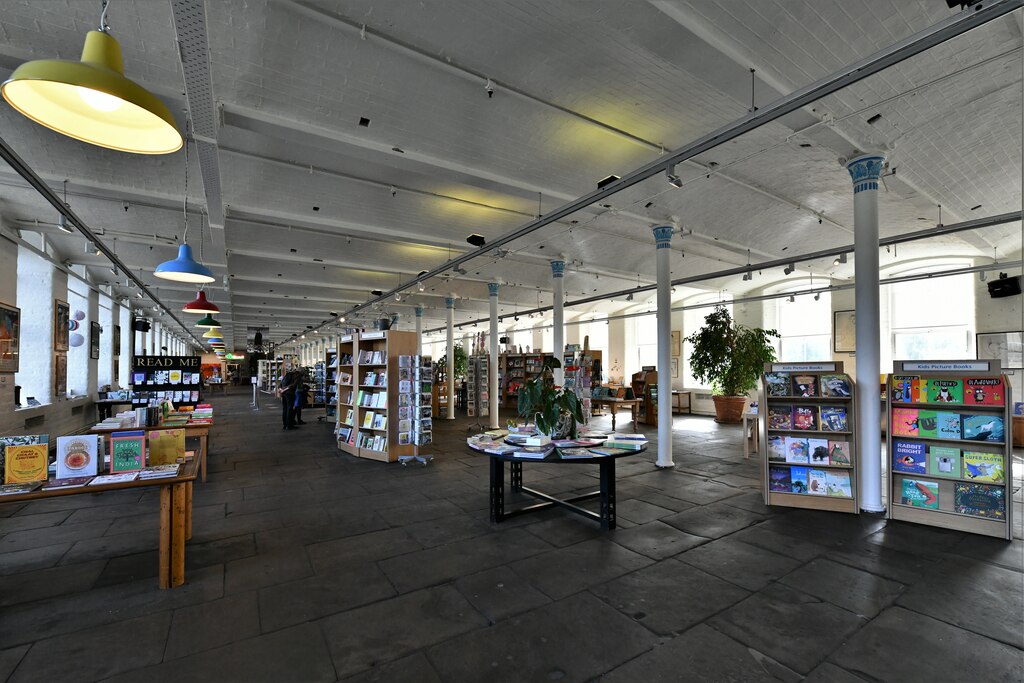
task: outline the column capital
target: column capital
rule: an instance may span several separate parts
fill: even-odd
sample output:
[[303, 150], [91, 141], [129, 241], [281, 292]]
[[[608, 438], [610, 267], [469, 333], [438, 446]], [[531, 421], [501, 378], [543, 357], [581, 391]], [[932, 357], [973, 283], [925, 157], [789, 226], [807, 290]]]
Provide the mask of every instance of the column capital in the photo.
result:
[[415, 308], [415, 316], [418, 318], [422, 318], [424, 310], [423, 306], [418, 304]]
[[853, 182], [854, 194], [867, 190], [877, 190], [879, 180], [886, 157], [880, 153], [872, 153], [858, 156], [848, 162], [846, 166]]
[[445, 296], [445, 302], [446, 308], [450, 309], [454, 309], [455, 304], [455, 300], [454, 296]]
[[673, 226], [656, 226], [652, 228], [655, 239], [657, 249], [670, 248], [672, 236], [675, 230]]
[[488, 288], [489, 296], [494, 297], [498, 296], [500, 285], [500, 283], [496, 282], [488, 282], [487, 284]]
[[562, 278], [564, 274], [565, 266], [565, 260], [552, 260], [550, 263], [553, 278]]

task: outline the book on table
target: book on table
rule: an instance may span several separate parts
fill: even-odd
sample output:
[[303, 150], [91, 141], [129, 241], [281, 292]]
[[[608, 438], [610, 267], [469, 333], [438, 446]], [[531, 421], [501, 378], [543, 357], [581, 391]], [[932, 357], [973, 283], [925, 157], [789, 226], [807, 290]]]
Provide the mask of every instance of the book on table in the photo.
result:
[[141, 469], [146, 465], [146, 432], [142, 430], [115, 432], [110, 435], [110, 473], [137, 471]]
[[90, 486], [124, 483], [134, 481], [138, 478], [138, 471], [130, 471], [115, 474], [101, 475], [94, 477], [89, 483]]
[[48, 473], [48, 445], [44, 443], [14, 445], [5, 447], [5, 462], [4, 483], [9, 484], [20, 484], [47, 480]]
[[56, 475], [58, 479], [63, 479], [87, 476], [95, 476], [98, 472], [98, 465], [101, 436], [97, 435], [58, 436], [56, 454]]
[[10, 483], [0, 485], [0, 496], [24, 494], [31, 492], [40, 487], [42, 483], [41, 481], [34, 481], [36, 482]]
[[82, 476], [62, 478], [53, 479], [43, 483], [42, 490], [52, 490], [78, 488], [85, 486], [94, 478], [90, 475], [88, 476]]

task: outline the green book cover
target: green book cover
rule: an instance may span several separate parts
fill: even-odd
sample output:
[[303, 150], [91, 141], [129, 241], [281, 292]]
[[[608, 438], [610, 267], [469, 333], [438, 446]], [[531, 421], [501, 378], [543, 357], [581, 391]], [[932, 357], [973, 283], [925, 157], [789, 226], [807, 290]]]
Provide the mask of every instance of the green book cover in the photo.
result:
[[955, 379], [934, 379], [928, 381], [927, 394], [927, 401], [930, 403], [941, 403], [962, 404], [964, 401], [963, 390], [963, 380]]
[[930, 437], [935, 438], [938, 434], [938, 424], [936, 411], [921, 409], [918, 413], [918, 436], [923, 437]]
[[112, 433], [110, 438], [111, 444], [111, 451], [110, 472], [113, 473], [140, 470], [145, 466], [145, 431], [116, 432]]
[[937, 509], [939, 506], [939, 490], [938, 483], [918, 480], [902, 479], [902, 489], [901, 504], [932, 509]]
[[954, 478], [960, 478], [961, 474], [961, 466], [960, 449], [951, 447], [933, 446], [928, 449], [928, 474], [935, 476]]

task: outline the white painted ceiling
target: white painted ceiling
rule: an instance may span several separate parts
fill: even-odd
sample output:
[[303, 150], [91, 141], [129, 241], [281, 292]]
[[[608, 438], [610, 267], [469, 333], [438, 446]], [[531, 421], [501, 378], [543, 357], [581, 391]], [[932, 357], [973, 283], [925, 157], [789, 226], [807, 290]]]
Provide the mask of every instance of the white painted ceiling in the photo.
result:
[[[166, 100], [182, 123], [191, 104], [201, 142], [190, 150], [188, 240], [218, 276], [209, 294], [220, 305], [228, 344], [243, 345], [247, 325], [269, 325], [277, 342], [371, 298], [370, 289], [388, 290], [468, 249], [464, 238], [475, 231], [492, 240], [593, 189], [608, 174], [622, 175], [746, 114], [751, 103], [751, 68], [755, 68], [755, 103], [760, 106], [952, 15], [942, 0], [726, 0], [475, 1], [471, 0], [276, 0], [112, 0], [107, 21], [122, 46], [127, 75]], [[1021, 209], [1022, 22], [1019, 10], [679, 166], [683, 188], [671, 188], [660, 175], [514, 243], [506, 256], [475, 259], [450, 278], [435, 278], [384, 308], [410, 327], [414, 305], [424, 305], [426, 328], [443, 325], [445, 294], [457, 294], [457, 321], [485, 316], [488, 280], [500, 279], [502, 314], [551, 303], [549, 260], [566, 255], [568, 300], [654, 282], [652, 225], [670, 219], [685, 228], [671, 261], [674, 277], [692, 276], [748, 263], [764, 260], [852, 244], [852, 191], [840, 159], [860, 150], [887, 150], [891, 171], [879, 200], [883, 237], [918, 230], [938, 223], [938, 204], [945, 224]], [[111, 152], [62, 137], [32, 123], [0, 103], [0, 135], [56, 190], [67, 180], [70, 204], [173, 311], [192, 298], [195, 290], [154, 279], [154, 267], [176, 253], [171, 243], [183, 236], [184, 153], [150, 158]], [[0, 16], [0, 77], [30, 58], [78, 58], [84, 34], [97, 22], [99, 3], [70, 0], [5, 1]], [[57, 216], [9, 168], [0, 168], [0, 219], [8, 226], [45, 231], [61, 258], [86, 265], [93, 282], [113, 285], [115, 296], [131, 295], [100, 257], [85, 254], [84, 241], [31, 222], [53, 223]], [[1021, 256], [1020, 223], [902, 246], [901, 261], [954, 253], [979, 261]], [[783, 272], [708, 281], [706, 289], [739, 295], [783, 281]], [[188, 103], [176, 35], [175, 7], [182, 27], [206, 32], [208, 56], [192, 41], [184, 56], [192, 73]], [[825, 260], [799, 264], [799, 271], [846, 281], [854, 267]], [[611, 312], [629, 306], [621, 298], [569, 312]], [[678, 287], [677, 301], [698, 290]]]

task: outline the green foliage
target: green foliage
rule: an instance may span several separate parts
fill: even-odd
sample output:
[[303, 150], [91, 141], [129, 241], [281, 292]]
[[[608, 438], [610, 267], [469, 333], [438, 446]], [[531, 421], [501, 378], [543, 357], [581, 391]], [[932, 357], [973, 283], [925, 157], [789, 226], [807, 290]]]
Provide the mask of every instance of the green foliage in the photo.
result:
[[576, 425], [584, 420], [582, 403], [574, 392], [555, 386], [553, 370], [561, 367], [561, 362], [556, 358], [550, 357], [545, 359], [544, 365], [541, 371], [536, 377], [526, 379], [518, 393], [518, 414], [528, 422], [532, 420], [543, 434], [550, 434], [556, 429], [563, 418], [570, 419], [570, 437], [576, 437]]
[[[461, 342], [454, 345], [455, 352], [454, 355], [454, 377], [457, 381], [463, 379], [467, 373], [467, 355]], [[447, 366], [447, 355], [443, 355], [437, 362], [436, 367], [443, 372]]]
[[693, 345], [690, 363], [692, 374], [702, 382], [710, 382], [714, 393], [729, 396], [742, 396], [755, 387], [764, 365], [776, 359], [775, 352], [769, 341], [770, 337], [779, 337], [775, 329], [751, 328], [735, 323], [725, 306], [717, 306], [713, 312], [705, 316], [705, 326], [685, 339]]

